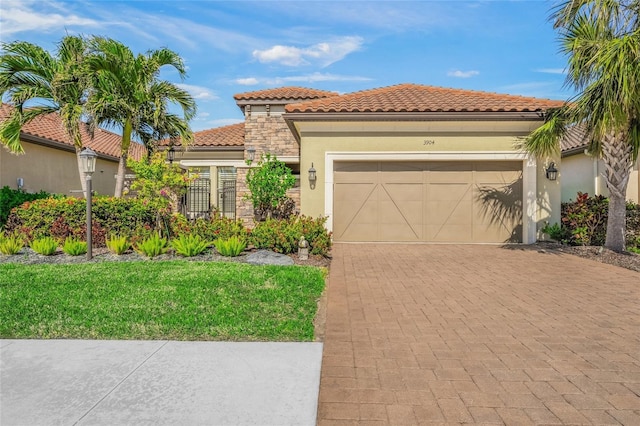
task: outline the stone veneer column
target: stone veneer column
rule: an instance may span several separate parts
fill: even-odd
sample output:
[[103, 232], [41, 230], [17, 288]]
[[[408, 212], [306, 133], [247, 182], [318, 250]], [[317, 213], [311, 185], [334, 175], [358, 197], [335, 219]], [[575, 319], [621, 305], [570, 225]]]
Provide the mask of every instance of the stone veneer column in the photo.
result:
[[[280, 113], [271, 113], [268, 107], [265, 112], [252, 112], [248, 105], [245, 109], [245, 147], [252, 146], [256, 149], [253, 167], [259, 162], [262, 155], [268, 153], [275, 155], [279, 160], [283, 157], [299, 157], [300, 152], [299, 145]], [[246, 226], [252, 227], [254, 223], [253, 207], [250, 201], [243, 199], [248, 190], [246, 183], [246, 176], [248, 168], [237, 168], [236, 193], [236, 217], [242, 220]], [[287, 194], [296, 202], [296, 210], [300, 212], [300, 188], [293, 188]]]

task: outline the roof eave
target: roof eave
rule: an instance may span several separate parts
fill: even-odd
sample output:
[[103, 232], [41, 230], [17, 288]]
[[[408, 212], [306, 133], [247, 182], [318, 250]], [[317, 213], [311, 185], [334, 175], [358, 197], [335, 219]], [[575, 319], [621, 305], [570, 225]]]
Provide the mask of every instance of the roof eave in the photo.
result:
[[544, 117], [543, 110], [537, 111], [518, 111], [474, 112], [333, 112], [329, 113], [317, 112], [287, 112], [282, 115], [297, 141], [300, 142], [300, 136], [294, 123], [296, 121], [412, 121], [526, 121], [543, 121]]
[[[26, 133], [21, 133], [21, 139], [27, 142], [39, 145], [53, 148], [75, 153], [76, 151], [75, 146], [74, 146], [61, 142], [44, 138], [30, 134]], [[100, 152], [96, 152], [99, 158], [117, 162], [120, 158], [113, 156]]]
[[175, 152], [182, 152], [215, 151], [244, 151], [244, 146], [236, 146], [238, 145], [228, 146], [215, 145], [209, 146], [194, 146], [192, 145], [183, 150], [182, 146], [174, 146]]
[[564, 150], [561, 153], [561, 157], [568, 157], [573, 155], [585, 153], [586, 148], [587, 150], [587, 145], [583, 145], [583, 146], [576, 147]]

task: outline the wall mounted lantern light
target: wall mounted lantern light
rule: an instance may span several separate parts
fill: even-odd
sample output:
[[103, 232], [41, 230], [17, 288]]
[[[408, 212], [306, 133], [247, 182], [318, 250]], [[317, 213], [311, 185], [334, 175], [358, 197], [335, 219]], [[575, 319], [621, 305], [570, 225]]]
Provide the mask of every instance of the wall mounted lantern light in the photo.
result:
[[311, 166], [311, 167], [308, 171], [309, 175], [308, 178], [310, 183], [311, 189], [314, 189], [316, 184], [317, 176], [316, 170], [314, 167], [313, 162]]
[[175, 158], [175, 149], [173, 146], [169, 146], [171, 147], [167, 150], [167, 160], [169, 161], [170, 165], [172, 165]]
[[546, 171], [546, 176], [550, 181], [554, 181], [557, 179], [558, 171], [558, 170], [555, 165], [555, 162], [551, 162], [547, 168]]
[[92, 259], [92, 182], [91, 176], [95, 171], [95, 167], [97, 154], [89, 148], [85, 148], [79, 155], [81, 160], [82, 170], [85, 174], [86, 190], [86, 233], [87, 251], [86, 256], [88, 261]]
[[255, 147], [251, 146], [250, 146], [246, 148], [247, 156], [247, 161], [250, 163], [254, 162], [256, 150]]

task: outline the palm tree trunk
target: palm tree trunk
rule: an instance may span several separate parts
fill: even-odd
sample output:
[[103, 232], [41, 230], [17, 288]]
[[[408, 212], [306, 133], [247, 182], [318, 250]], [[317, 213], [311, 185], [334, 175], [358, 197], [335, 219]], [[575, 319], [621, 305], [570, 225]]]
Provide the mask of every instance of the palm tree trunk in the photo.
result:
[[123, 132], [121, 144], [121, 153], [119, 161], [114, 197], [118, 198], [122, 197], [124, 185], [126, 165], [131, 140], [132, 128], [132, 124], [131, 120], [127, 119], [124, 124], [123, 128]]
[[115, 188], [114, 197], [118, 198], [122, 197], [124, 185], [126, 167], [127, 155], [122, 153], [119, 160], [118, 169], [116, 179], [116, 184]]
[[606, 237], [605, 242], [605, 247], [618, 252], [624, 251], [626, 247], [625, 241], [626, 225], [626, 194], [627, 186], [633, 164], [632, 158], [633, 150], [632, 144], [627, 142], [627, 134], [618, 134], [614, 135], [609, 135], [604, 138], [602, 149], [602, 155], [606, 171], [604, 177], [610, 194]]
[[81, 150], [80, 148], [76, 148], [76, 150], [77, 164], [80, 178], [82, 191], [83, 195], [86, 199], [87, 195], [86, 190], [87, 192], [86, 183], [86, 178], [85, 174], [83, 170], [82, 161], [80, 156]]

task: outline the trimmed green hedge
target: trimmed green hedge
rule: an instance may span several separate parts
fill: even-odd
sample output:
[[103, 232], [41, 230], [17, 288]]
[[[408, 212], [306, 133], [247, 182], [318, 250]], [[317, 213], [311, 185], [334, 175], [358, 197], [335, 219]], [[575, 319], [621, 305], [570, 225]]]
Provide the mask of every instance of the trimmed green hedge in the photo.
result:
[[14, 190], [7, 186], [5, 186], [0, 189], [0, 228], [2, 228], [6, 223], [12, 209], [21, 205], [25, 202], [40, 199], [51, 197], [50, 193], [43, 191], [36, 193], [27, 193], [22, 190]]
[[[21, 207], [13, 209], [7, 221], [5, 228], [8, 233], [18, 232], [27, 241], [48, 236], [53, 237], [61, 241], [69, 237], [86, 239], [86, 200], [72, 197], [48, 198], [24, 203]], [[105, 247], [105, 238], [112, 234], [122, 235], [136, 241], [147, 236], [157, 229], [158, 219], [155, 211], [143, 201], [127, 198], [97, 197], [93, 199], [92, 214], [92, 236], [95, 247]]]
[[[134, 245], [154, 234], [160, 234], [169, 239], [185, 235], [197, 235], [207, 242], [236, 236], [260, 249], [269, 249], [283, 254], [297, 253], [299, 239], [303, 235], [309, 243], [311, 254], [327, 255], [331, 247], [331, 235], [325, 227], [326, 218], [312, 218], [304, 216], [294, 216], [288, 219], [272, 219], [258, 223], [252, 231], [244, 227], [241, 221], [215, 215], [209, 219], [200, 218], [190, 221], [178, 213], [167, 217], [159, 215], [150, 205], [143, 200], [129, 198], [95, 197], [93, 203], [92, 239], [95, 247], [106, 247], [106, 240], [111, 236], [127, 237], [130, 243]], [[35, 239], [50, 236], [61, 242], [70, 237], [86, 240], [86, 200], [77, 198], [65, 197], [41, 199], [25, 203], [11, 212], [6, 225], [6, 231], [10, 234], [16, 232], [28, 243]]]

